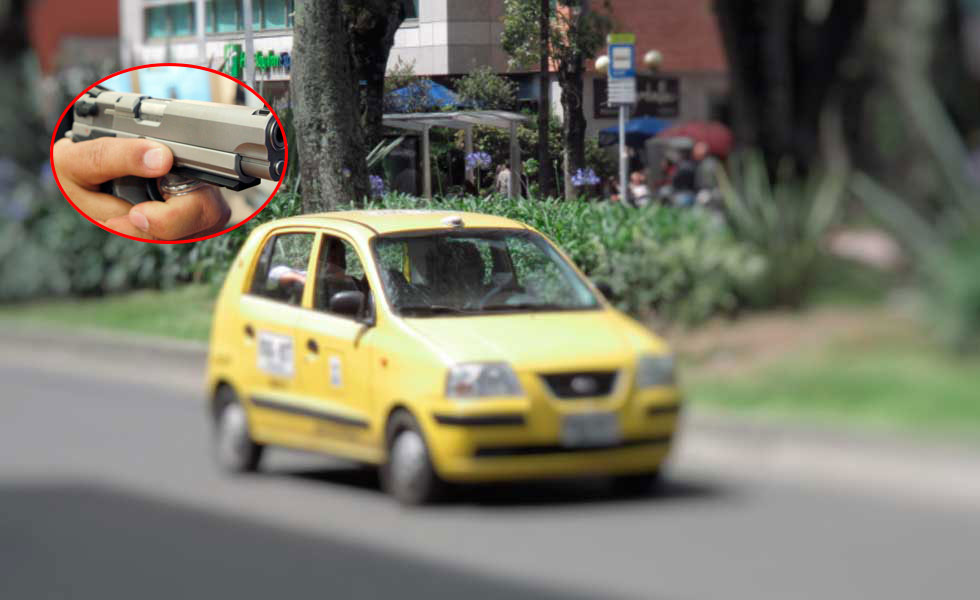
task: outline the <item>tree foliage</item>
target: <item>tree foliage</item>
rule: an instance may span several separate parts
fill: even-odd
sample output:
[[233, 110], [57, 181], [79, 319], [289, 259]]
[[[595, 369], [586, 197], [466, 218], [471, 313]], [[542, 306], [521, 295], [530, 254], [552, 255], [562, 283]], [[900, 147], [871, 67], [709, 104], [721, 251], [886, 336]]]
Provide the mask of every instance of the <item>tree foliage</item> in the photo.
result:
[[[583, 0], [558, 0], [547, 15], [550, 23], [548, 51], [560, 71], [563, 64], [570, 63], [581, 57], [587, 59], [594, 58], [605, 46], [605, 36], [612, 29], [611, 6], [608, 0], [602, 0], [602, 11], [583, 9]], [[510, 66], [514, 69], [530, 69], [536, 67], [541, 55], [541, 32], [537, 26], [542, 10], [541, 3], [536, 0], [504, 0], [503, 32], [501, 38], [502, 46], [510, 56]]]
[[[553, 11], [548, 3], [535, 0], [504, 0], [504, 30], [502, 34], [502, 45], [510, 55], [512, 68], [530, 68], [541, 61], [543, 51], [547, 52], [557, 72], [563, 110], [564, 156], [566, 194], [571, 194], [570, 174], [585, 167], [585, 134], [586, 122], [583, 105], [585, 61], [596, 57], [605, 45], [605, 36], [612, 29], [611, 6], [608, 0], [602, 2], [601, 10], [590, 9], [586, 0], [558, 0]], [[550, 27], [544, 28], [536, 27], [544, 14]]]
[[485, 65], [474, 69], [469, 73], [456, 81], [454, 87], [462, 103], [480, 110], [512, 110], [516, 107], [518, 87], [516, 83], [505, 77], [496, 74], [492, 67]]

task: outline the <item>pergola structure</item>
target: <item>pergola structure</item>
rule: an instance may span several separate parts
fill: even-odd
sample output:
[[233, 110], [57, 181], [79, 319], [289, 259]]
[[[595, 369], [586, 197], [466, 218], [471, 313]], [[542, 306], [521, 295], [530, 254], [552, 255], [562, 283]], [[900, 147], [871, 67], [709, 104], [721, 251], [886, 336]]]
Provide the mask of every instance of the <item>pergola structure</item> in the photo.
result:
[[399, 129], [420, 132], [422, 137], [423, 195], [430, 200], [432, 196], [431, 181], [431, 167], [429, 131], [432, 127], [444, 127], [463, 130], [465, 134], [465, 151], [468, 156], [473, 150], [473, 142], [472, 129], [475, 125], [490, 126], [509, 130], [510, 148], [509, 162], [511, 174], [509, 196], [514, 197], [520, 194], [521, 170], [520, 149], [517, 137], [518, 123], [529, 120], [526, 116], [512, 112], [500, 111], [467, 110], [463, 111], [397, 114], [384, 114], [383, 119], [384, 126]]

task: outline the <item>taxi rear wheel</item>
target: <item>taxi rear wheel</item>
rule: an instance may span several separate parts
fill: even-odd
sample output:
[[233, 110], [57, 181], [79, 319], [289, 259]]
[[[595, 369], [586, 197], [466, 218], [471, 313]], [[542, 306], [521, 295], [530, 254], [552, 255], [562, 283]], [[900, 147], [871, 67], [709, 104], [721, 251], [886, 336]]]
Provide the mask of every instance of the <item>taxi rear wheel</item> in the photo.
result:
[[429, 452], [417, 421], [407, 412], [401, 411], [392, 416], [387, 429], [388, 451], [388, 458], [381, 470], [381, 477], [383, 488], [401, 503], [407, 505], [422, 505], [432, 502], [441, 496], [445, 485], [435, 472], [430, 459]]
[[251, 439], [246, 412], [233, 390], [226, 385], [217, 394], [218, 408], [214, 433], [214, 450], [216, 459], [220, 467], [227, 472], [236, 473], [255, 472], [258, 468], [264, 447]]

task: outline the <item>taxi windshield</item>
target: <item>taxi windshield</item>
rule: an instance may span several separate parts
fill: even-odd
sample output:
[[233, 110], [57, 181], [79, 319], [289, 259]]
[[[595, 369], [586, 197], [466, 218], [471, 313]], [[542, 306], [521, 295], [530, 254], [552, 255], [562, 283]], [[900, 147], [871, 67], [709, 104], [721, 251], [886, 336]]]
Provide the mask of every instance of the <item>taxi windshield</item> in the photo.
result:
[[375, 258], [386, 296], [395, 312], [407, 316], [440, 316], [595, 309], [600, 305], [587, 285], [562, 256], [541, 236], [531, 231], [494, 229], [436, 232], [388, 234], [377, 238], [374, 246]]

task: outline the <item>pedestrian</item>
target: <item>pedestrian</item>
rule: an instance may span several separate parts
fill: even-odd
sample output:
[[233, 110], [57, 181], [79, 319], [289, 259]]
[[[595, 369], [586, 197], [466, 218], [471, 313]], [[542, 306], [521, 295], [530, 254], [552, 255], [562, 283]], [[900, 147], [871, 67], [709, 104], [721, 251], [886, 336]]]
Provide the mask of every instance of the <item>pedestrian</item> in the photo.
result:
[[502, 164], [497, 166], [495, 182], [495, 190], [498, 194], [507, 195], [510, 193], [511, 177], [511, 172], [507, 164]]
[[615, 176], [609, 176], [606, 181], [606, 195], [610, 202], [621, 202], [621, 197], [618, 178]]
[[696, 164], [692, 156], [690, 151], [682, 151], [681, 155], [671, 181], [671, 199], [673, 204], [679, 206], [693, 206], [696, 192]]
[[650, 189], [646, 182], [646, 174], [641, 170], [636, 170], [630, 175], [629, 190], [630, 196], [634, 205], [638, 207], [649, 205], [652, 199]]
[[692, 157], [696, 164], [695, 175], [696, 203], [700, 205], [710, 207], [719, 207], [722, 201], [718, 181], [718, 173], [722, 166], [718, 158], [711, 154], [709, 145], [705, 142], [699, 140], [692, 149]]

